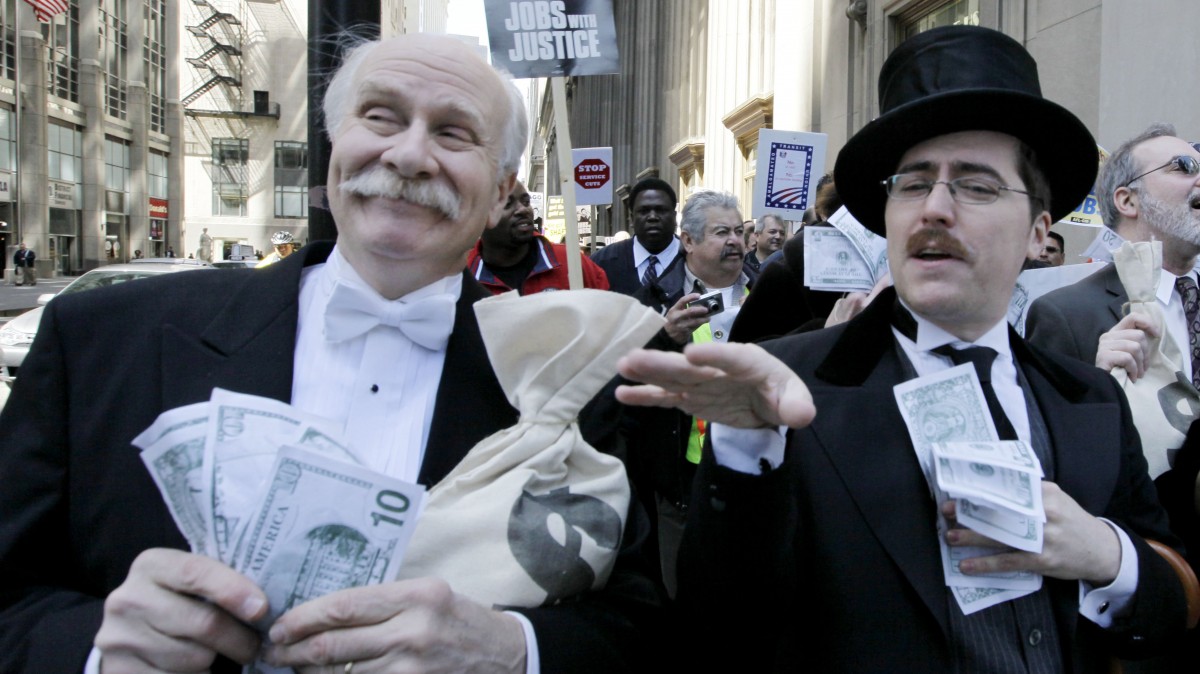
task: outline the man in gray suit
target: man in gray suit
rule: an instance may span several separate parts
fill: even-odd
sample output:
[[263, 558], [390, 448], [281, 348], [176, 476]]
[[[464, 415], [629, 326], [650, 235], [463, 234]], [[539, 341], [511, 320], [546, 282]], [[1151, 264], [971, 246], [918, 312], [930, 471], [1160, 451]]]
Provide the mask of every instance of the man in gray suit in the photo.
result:
[[[1195, 366], [1196, 347], [1189, 347], [1200, 335], [1191, 334], [1186, 308], [1188, 293], [1196, 303], [1196, 273], [1192, 270], [1200, 251], [1200, 151], [1176, 135], [1174, 126], [1158, 123], [1122, 145], [1106, 162], [1096, 190], [1105, 224], [1129, 242], [1161, 240], [1163, 251], [1163, 270], [1157, 295], [1166, 320], [1166, 329], [1184, 354], [1193, 354], [1183, 359], [1184, 373], [1195, 382], [1200, 369]], [[1147, 335], [1157, 335], [1157, 330], [1141, 312], [1124, 315], [1123, 306], [1129, 299], [1113, 264], [1076, 284], [1046, 294], [1032, 305], [1027, 321], [1027, 339], [1033, 344], [1094, 364], [1106, 371], [1120, 365], [1135, 379], [1143, 374], [1148, 357]]]

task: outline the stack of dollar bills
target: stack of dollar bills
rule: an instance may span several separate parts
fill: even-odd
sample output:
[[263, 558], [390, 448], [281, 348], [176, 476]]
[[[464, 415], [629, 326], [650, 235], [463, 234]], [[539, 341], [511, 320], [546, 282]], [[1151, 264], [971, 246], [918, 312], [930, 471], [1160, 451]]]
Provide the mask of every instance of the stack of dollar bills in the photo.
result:
[[133, 441], [192, 552], [218, 559], [255, 581], [266, 592], [271, 608], [261, 628], [295, 605], [334, 591], [394, 580], [424, 502], [425, 488], [364, 469], [350, 448], [339, 439], [339, 426], [275, 400], [215, 389], [210, 400], [167, 411]]

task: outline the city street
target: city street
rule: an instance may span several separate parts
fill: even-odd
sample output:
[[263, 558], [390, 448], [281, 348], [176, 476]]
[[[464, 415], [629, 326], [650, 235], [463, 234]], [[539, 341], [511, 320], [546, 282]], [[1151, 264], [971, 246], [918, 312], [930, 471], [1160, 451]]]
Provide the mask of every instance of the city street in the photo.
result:
[[36, 306], [38, 297], [47, 293], [56, 293], [78, 277], [61, 277], [49, 279], [39, 279], [36, 286], [15, 286], [6, 284], [0, 285], [0, 325], [10, 318]]

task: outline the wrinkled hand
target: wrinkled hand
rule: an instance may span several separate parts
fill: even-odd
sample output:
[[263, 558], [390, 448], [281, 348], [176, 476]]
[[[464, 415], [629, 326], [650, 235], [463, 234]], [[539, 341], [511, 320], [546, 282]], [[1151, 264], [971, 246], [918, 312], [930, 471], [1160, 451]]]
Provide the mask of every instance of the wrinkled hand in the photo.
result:
[[[1014, 550], [967, 528], [954, 528], [946, 533], [947, 542], [953, 546], [976, 546], [1005, 548], [1006, 552], [965, 560], [959, 565], [964, 573], [973, 574], [1003, 571], [1030, 570], [1050, 577], [1072, 580], [1086, 580], [1097, 586], [1107, 585], [1116, 578], [1121, 562], [1121, 547], [1119, 538], [1109, 525], [1083, 510], [1076, 501], [1051, 482], [1042, 482], [1043, 500], [1047, 520], [1044, 526], [1043, 551], [1039, 554]], [[955, 502], [951, 500], [942, 504], [942, 512], [953, 526], [955, 520]]]
[[267, 597], [252, 581], [217, 560], [176, 550], [152, 549], [144, 552], [135, 560], [124, 583], [111, 593], [105, 602], [103, 620], [94, 644], [102, 651], [102, 673], [134, 671], [204, 672], [210, 668], [218, 653], [242, 663], [252, 662], [260, 645], [256, 632], [245, 624], [260, 618], [267, 612]]
[[856, 316], [871, 303], [882, 290], [892, 285], [892, 279], [890, 273], [886, 273], [868, 293], [858, 292], [852, 292], [837, 300], [825, 322], [824, 327], [831, 327], [850, 320]]
[[804, 383], [790, 368], [757, 345], [733, 343], [690, 344], [682, 354], [636, 349], [618, 362], [618, 372], [631, 380], [645, 382], [642, 386], [620, 386], [616, 392], [618, 400], [626, 404], [645, 406], [674, 407], [712, 422], [743, 428], [786, 426], [800, 428], [809, 425], [816, 413], [811, 395]]
[[1144, 375], [1150, 358], [1149, 337], [1160, 337], [1160, 331], [1151, 321], [1148, 315], [1138, 312], [1133, 312], [1126, 316], [1111, 329], [1100, 336], [1095, 363], [1098, 367], [1108, 372], [1115, 367], [1121, 367], [1128, 373], [1130, 381], [1136, 381]]
[[520, 622], [512, 616], [485, 607], [453, 592], [447, 583], [435, 578], [424, 578], [338, 591], [302, 604], [283, 614], [269, 630], [270, 647], [266, 659], [274, 665], [296, 667], [305, 672], [343, 672], [345, 663], [354, 662], [354, 674], [405, 671], [449, 672], [524, 672], [526, 656], [525, 637]]
[[692, 332], [708, 321], [709, 317], [705, 307], [688, 307], [688, 303], [694, 301], [701, 296], [696, 293], [689, 293], [680, 298], [665, 314], [667, 324], [664, 328], [670, 337], [678, 344], [686, 344], [690, 341]]

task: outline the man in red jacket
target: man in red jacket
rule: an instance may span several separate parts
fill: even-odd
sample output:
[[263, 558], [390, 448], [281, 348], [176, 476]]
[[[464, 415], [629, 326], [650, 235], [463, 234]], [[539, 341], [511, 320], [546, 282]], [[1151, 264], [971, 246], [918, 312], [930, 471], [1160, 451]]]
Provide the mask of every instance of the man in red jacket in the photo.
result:
[[[565, 245], [551, 243], [535, 230], [528, 192], [522, 183], [517, 182], [507, 201], [504, 211], [496, 227], [485, 230], [468, 257], [468, 268], [472, 276], [495, 295], [515, 289], [523, 295], [550, 290], [569, 290]], [[587, 257], [581, 257], [584, 287], [608, 291], [609, 285], [605, 272]]]

